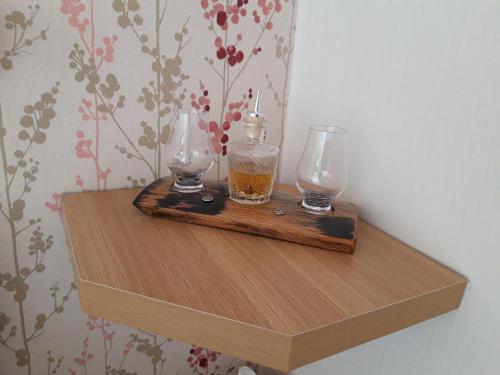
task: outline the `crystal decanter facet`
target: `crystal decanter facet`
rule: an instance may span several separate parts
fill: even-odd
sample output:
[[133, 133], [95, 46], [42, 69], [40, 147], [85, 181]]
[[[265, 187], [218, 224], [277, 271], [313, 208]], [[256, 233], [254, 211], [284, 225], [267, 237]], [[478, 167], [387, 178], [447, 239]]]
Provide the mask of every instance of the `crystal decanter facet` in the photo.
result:
[[259, 110], [259, 91], [255, 103], [255, 108], [253, 112], [249, 112], [247, 118], [243, 122], [246, 131], [246, 135], [244, 140], [240, 142], [233, 142], [229, 144], [229, 150], [228, 154], [229, 168], [228, 182], [230, 199], [239, 203], [250, 204], [258, 204], [268, 202], [272, 192], [279, 152], [278, 147], [264, 143], [265, 131], [266, 133], [264, 116]]

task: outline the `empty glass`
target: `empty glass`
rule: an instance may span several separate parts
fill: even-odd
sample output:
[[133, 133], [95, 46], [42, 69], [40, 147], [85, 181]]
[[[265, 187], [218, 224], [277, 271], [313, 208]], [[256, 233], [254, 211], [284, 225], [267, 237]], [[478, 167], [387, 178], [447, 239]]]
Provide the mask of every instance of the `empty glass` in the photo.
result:
[[199, 191], [204, 187], [201, 178], [211, 167], [214, 161], [212, 145], [209, 141], [209, 135], [205, 112], [198, 112], [193, 110], [189, 112], [176, 112], [174, 118], [169, 137], [167, 141], [166, 154], [167, 165], [176, 178], [173, 189], [180, 192], [190, 193]]
[[306, 144], [301, 158], [297, 167], [297, 179], [296, 183], [303, 196], [302, 206], [310, 212], [320, 213], [331, 209], [331, 201], [341, 194], [345, 189], [347, 181], [347, 167], [345, 155], [345, 146], [347, 130], [342, 128], [326, 125], [314, 125], [310, 127]]

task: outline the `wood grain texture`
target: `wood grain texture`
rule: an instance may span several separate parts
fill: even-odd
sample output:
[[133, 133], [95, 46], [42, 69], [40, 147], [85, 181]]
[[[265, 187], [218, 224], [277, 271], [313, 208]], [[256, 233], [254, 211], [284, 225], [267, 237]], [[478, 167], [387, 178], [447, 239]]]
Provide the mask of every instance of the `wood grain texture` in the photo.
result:
[[357, 251], [350, 255], [247, 234], [150, 217], [136, 210], [130, 203], [138, 193], [138, 188], [112, 191], [64, 194], [62, 198], [69, 244], [73, 254], [81, 304], [84, 311], [114, 321], [206, 347], [281, 370], [286, 371], [433, 317], [458, 307], [466, 282], [465, 278], [360, 220]]
[[[175, 220], [269, 237], [352, 254], [356, 245], [357, 219], [357, 212], [353, 205], [343, 202], [335, 202], [335, 210], [320, 214], [312, 214], [304, 210], [300, 205], [302, 197], [296, 190], [291, 191], [279, 185], [275, 187], [270, 202], [256, 205], [238, 204], [227, 197], [227, 183], [206, 183], [203, 191], [195, 193], [185, 194], [171, 190], [174, 180], [170, 178], [164, 178], [154, 182], [142, 190], [132, 203], [140, 210], [151, 216], [164, 216]], [[209, 203], [202, 202], [202, 195], [211, 194], [215, 199]], [[272, 212], [277, 208], [282, 208], [286, 210], [286, 215], [276, 215]]]

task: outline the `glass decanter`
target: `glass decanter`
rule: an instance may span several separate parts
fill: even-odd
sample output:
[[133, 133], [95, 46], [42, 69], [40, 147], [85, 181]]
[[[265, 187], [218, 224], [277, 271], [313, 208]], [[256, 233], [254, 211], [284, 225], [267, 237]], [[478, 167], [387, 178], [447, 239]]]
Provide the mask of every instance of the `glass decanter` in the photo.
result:
[[347, 166], [345, 154], [345, 146], [347, 130], [339, 127], [326, 125], [314, 125], [310, 127], [308, 138], [301, 158], [297, 167], [297, 178], [296, 182], [297, 186], [303, 195], [302, 207], [311, 212], [315, 213], [319, 213], [331, 210], [331, 201], [340, 195], [345, 189], [347, 182]]
[[242, 121], [245, 127], [246, 135], [243, 141], [229, 144], [228, 158], [229, 166], [228, 184], [229, 190], [229, 198], [239, 203], [250, 204], [261, 204], [269, 201], [272, 192], [279, 152], [278, 147], [264, 143], [265, 131], [265, 122], [263, 113], [259, 112], [259, 92], [257, 92], [254, 110], [248, 113], [246, 120]]

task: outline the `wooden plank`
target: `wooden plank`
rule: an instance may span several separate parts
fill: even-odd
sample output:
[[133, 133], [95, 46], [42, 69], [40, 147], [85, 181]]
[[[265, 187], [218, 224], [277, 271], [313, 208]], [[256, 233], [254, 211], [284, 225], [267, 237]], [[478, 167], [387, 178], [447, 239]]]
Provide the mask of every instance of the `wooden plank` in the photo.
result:
[[[88, 313], [184, 341], [206, 347], [284, 371], [292, 369], [443, 313], [459, 306], [466, 283], [465, 278], [361, 220], [358, 224], [358, 242], [356, 252], [351, 255], [269, 238], [169, 220], [161, 220], [143, 214], [130, 205], [139, 189], [124, 189], [113, 191], [64, 194], [62, 199], [69, 245], [73, 255], [82, 308]], [[293, 187], [281, 186], [279, 190], [288, 191]]]
[[[326, 249], [349, 253], [354, 251], [356, 243], [357, 213], [353, 205], [345, 202], [336, 202], [334, 211], [330, 211], [320, 214], [309, 213], [300, 206], [301, 197], [296, 191], [292, 192], [277, 185], [274, 190], [270, 202], [255, 205], [241, 204], [230, 200], [227, 196], [227, 183], [206, 183], [203, 191], [196, 193], [181, 193], [171, 190], [174, 181], [170, 178], [164, 178], [154, 182], [142, 190], [135, 199], [133, 204], [144, 213], [154, 216], [163, 216], [180, 221], [264, 236], [318, 247]], [[205, 202], [201, 199], [203, 195], [210, 195], [215, 199], [211, 202]], [[274, 210], [278, 208], [286, 210], [284, 215], [275, 215]]]

